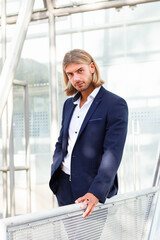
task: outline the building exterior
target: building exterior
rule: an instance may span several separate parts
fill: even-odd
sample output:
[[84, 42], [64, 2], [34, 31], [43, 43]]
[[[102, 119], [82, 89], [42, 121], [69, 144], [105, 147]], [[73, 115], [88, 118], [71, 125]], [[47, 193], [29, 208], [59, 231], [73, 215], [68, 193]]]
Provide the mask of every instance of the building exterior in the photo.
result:
[[[56, 206], [56, 202], [48, 187], [48, 183], [50, 175], [50, 167], [55, 143], [60, 125], [62, 106], [65, 99], [61, 63], [64, 55], [69, 49], [82, 48], [92, 54], [100, 67], [102, 77], [105, 81], [105, 87], [126, 99], [129, 107], [129, 118], [128, 135], [122, 162], [119, 173], [121, 193], [133, 191], [152, 186], [153, 176], [158, 150], [160, 135], [160, 43], [160, 19], [159, 15], [160, 1], [130, 1], [109, 1], [48, 1], [35, 0], [31, 19], [23, 42], [23, 46], [13, 79], [26, 82], [28, 88], [29, 122], [30, 156], [29, 172], [31, 199], [30, 211], [34, 212]], [[2, 216], [27, 213], [26, 170], [14, 171], [14, 187], [15, 205], [10, 198], [10, 179], [9, 170], [5, 171], [1, 167], [0, 176], [0, 202], [4, 202], [0, 206], [0, 212]], [[23, 4], [23, 0], [0, 0], [0, 7], [1, 16], [0, 35], [0, 69], [2, 73], [6, 58], [10, 58], [10, 51], [12, 42], [16, 34], [16, 21]], [[13, 150], [14, 166], [25, 166], [25, 149], [26, 145], [24, 99], [24, 87], [14, 84], [13, 89]], [[0, 126], [0, 166], [4, 167], [3, 134], [4, 128], [1, 117]], [[6, 155], [6, 165], [9, 166], [9, 150]], [[4, 181], [7, 181], [7, 190], [4, 198]], [[12, 214], [10, 209], [12, 204], [15, 206]], [[9, 138], [7, 137], [7, 149], [9, 149]], [[5, 205], [7, 210], [3, 211]]]

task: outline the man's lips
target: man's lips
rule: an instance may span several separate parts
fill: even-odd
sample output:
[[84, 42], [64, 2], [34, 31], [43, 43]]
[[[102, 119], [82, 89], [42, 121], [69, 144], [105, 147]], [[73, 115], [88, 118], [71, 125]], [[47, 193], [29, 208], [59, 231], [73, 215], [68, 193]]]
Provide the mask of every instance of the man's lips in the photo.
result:
[[75, 86], [80, 87], [83, 85], [83, 82], [79, 82], [81, 83], [76, 83]]

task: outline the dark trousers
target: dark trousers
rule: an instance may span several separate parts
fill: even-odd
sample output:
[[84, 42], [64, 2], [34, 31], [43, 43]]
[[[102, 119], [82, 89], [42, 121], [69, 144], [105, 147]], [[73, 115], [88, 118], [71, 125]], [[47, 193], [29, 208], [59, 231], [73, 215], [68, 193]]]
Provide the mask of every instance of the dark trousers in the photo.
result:
[[[82, 218], [82, 216], [80, 215], [73, 217], [67, 218], [63, 220], [64, 227], [67, 233], [68, 237], [69, 240], [82, 240], [86, 239], [92, 235], [92, 231], [94, 231], [94, 239], [96, 240], [100, 240], [100, 239], [107, 216], [107, 209], [105, 209], [104, 212], [104, 216], [99, 218], [95, 211], [86, 219]], [[69, 175], [65, 174], [62, 170], [59, 175], [58, 182], [58, 189], [56, 195], [58, 202], [58, 206], [63, 206], [74, 203], [76, 199], [74, 199], [71, 186], [71, 182], [69, 179]]]
[[58, 203], [59, 206], [63, 206], [67, 205], [72, 204], [74, 203], [76, 199], [74, 199], [71, 187], [71, 181], [69, 179], [69, 175], [68, 175], [62, 171], [60, 171], [60, 173], [58, 181], [58, 189], [56, 195]]

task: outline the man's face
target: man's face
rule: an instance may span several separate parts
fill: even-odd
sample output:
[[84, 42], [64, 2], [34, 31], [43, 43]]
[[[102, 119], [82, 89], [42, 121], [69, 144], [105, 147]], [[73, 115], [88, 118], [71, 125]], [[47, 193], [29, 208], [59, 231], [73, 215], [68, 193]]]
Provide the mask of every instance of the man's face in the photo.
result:
[[95, 67], [93, 61], [90, 65], [84, 64], [78, 64], [72, 63], [67, 66], [65, 70], [65, 71], [67, 75], [69, 80], [74, 88], [78, 91], [82, 92], [91, 88], [93, 88], [92, 79], [92, 75], [95, 71]]

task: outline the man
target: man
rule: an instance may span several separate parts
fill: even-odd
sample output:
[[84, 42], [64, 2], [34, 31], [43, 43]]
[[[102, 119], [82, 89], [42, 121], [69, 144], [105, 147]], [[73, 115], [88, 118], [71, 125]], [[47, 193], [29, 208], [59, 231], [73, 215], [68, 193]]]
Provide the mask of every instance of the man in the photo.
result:
[[60, 135], [56, 144], [51, 171], [50, 187], [57, 198], [59, 206], [82, 202], [81, 208], [87, 206], [82, 217], [88, 217], [91, 213], [98, 202], [104, 203], [106, 199], [111, 197], [118, 193], [117, 171], [121, 161], [127, 131], [128, 113], [127, 105], [124, 99], [108, 91], [102, 86], [104, 82], [101, 78], [97, 64], [90, 54], [80, 49], [75, 49], [70, 51], [64, 56], [63, 65], [63, 71], [66, 87], [65, 91], [68, 96], [75, 95], [75, 96], [66, 100], [63, 108], [62, 125]]

